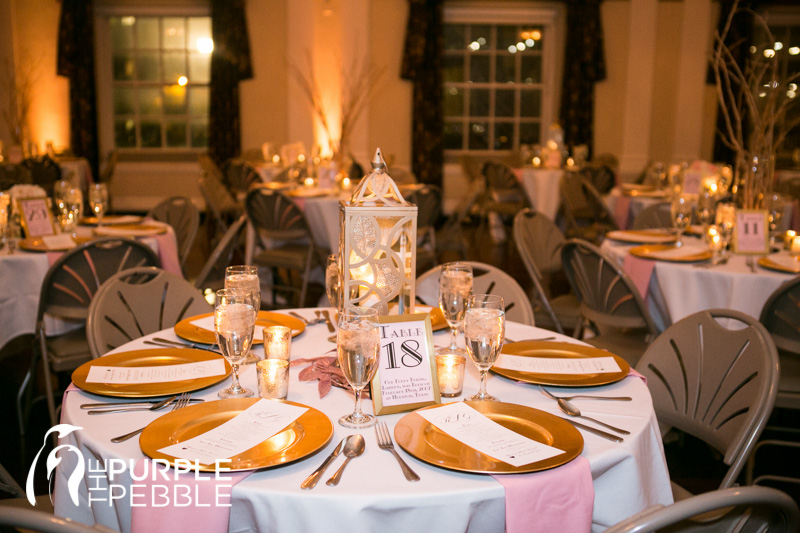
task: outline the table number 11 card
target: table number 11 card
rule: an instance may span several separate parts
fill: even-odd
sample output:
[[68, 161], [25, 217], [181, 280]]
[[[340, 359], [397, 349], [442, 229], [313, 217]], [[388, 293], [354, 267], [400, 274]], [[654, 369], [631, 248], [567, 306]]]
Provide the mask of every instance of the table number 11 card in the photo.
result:
[[426, 406], [440, 403], [440, 393], [437, 379], [430, 313], [380, 316], [381, 343], [378, 369], [371, 383], [371, 396], [375, 415], [382, 415], [414, 410]]
[[752, 210], [736, 209], [736, 222], [734, 226], [734, 237], [733, 248], [736, 253], [743, 254], [767, 255], [770, 251], [769, 244], [769, 236], [768, 215], [766, 210]]

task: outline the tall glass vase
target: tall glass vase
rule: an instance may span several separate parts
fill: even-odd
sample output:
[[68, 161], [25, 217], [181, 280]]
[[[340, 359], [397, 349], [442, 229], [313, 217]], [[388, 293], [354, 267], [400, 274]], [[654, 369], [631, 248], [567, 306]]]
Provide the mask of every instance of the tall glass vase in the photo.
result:
[[769, 151], [745, 151], [740, 153], [737, 159], [738, 178], [732, 191], [737, 206], [744, 209], [764, 209], [766, 200], [772, 189], [775, 154]]

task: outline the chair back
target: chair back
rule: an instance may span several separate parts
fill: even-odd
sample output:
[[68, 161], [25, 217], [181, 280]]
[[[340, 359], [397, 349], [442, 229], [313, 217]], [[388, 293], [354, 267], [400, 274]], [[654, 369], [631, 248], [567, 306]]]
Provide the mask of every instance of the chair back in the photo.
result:
[[584, 179], [591, 183], [595, 189], [601, 194], [608, 194], [616, 184], [616, 175], [612, 167], [602, 163], [594, 162], [589, 164], [582, 170]]
[[482, 168], [482, 173], [487, 190], [502, 190], [515, 189], [519, 188], [519, 183], [508, 165], [494, 161], [487, 161]]
[[25, 166], [17, 164], [0, 164], [0, 190], [4, 191], [18, 184], [32, 184], [33, 182], [30, 172]]
[[208, 286], [210, 282], [224, 280], [225, 274], [225, 268], [230, 265], [234, 253], [239, 243], [239, 239], [247, 221], [246, 215], [241, 215], [238, 220], [230, 226], [212, 251], [199, 273], [194, 282], [195, 287], [202, 289]]
[[213, 308], [204, 298], [202, 293], [184, 278], [161, 269], [150, 267], [138, 267], [120, 272], [106, 280], [98, 290], [89, 307], [86, 329], [88, 343], [92, 357], [96, 358], [121, 345], [143, 336], [173, 326], [185, 318], [211, 312]]
[[181, 266], [184, 267], [187, 258], [196, 238], [200, 221], [199, 211], [189, 198], [176, 196], [165, 199], [151, 209], [147, 216], [153, 219], [170, 225], [175, 232], [176, 236]]
[[0, 526], [11, 526], [20, 530], [44, 533], [108, 533], [114, 530], [101, 525], [90, 526], [64, 518], [57, 517], [50, 513], [36, 510], [30, 507], [26, 508], [17, 506], [0, 506]]
[[567, 235], [581, 238], [593, 242], [600, 242], [607, 232], [618, 229], [613, 213], [609, 210], [596, 188], [579, 173], [571, 172], [565, 172], [560, 181], [559, 186]]
[[256, 188], [249, 192], [245, 201], [245, 206], [248, 218], [261, 236], [270, 239], [289, 240], [312, 237], [303, 212], [299, 208], [291, 199], [279, 191], [262, 188]]
[[436, 231], [435, 226], [441, 216], [441, 189], [437, 186], [427, 184], [407, 195], [407, 200], [418, 207], [417, 224], [417, 267], [419, 268], [423, 265], [435, 265], [439, 261], [436, 246]]
[[47, 191], [52, 192], [53, 186], [55, 182], [61, 179], [61, 169], [55, 161], [46, 154], [40, 158], [29, 158], [24, 160], [22, 164], [30, 172], [33, 184], [39, 185]]
[[635, 215], [631, 226], [632, 230], [639, 230], [659, 228], [669, 228], [673, 226], [671, 215], [671, 204], [668, 202], [659, 202], [650, 205], [641, 210], [638, 214]]
[[[460, 261], [473, 267], [473, 294], [495, 294], [503, 297], [505, 309], [506, 319], [528, 325], [534, 325], [534, 315], [531, 303], [526, 292], [513, 277], [496, 267], [484, 263], [472, 261]], [[417, 280], [416, 289], [417, 298], [425, 304], [436, 307], [438, 303], [439, 280], [441, 273], [441, 264], [422, 274]]]
[[586, 241], [578, 239], [570, 239], [562, 247], [562, 260], [565, 273], [572, 288], [580, 302], [582, 316], [596, 325], [616, 328], [647, 329], [654, 338], [657, 334], [657, 330], [646, 308], [642, 298], [635, 286], [628, 276], [613, 259], [606, 256], [594, 245]]
[[245, 194], [250, 189], [252, 185], [261, 181], [260, 175], [250, 162], [244, 159], [238, 158], [232, 158], [227, 160], [222, 164], [221, 168], [223, 176], [223, 183], [229, 190], [234, 197]]
[[768, 299], [763, 308], [760, 317], [760, 321], [771, 335], [779, 352], [781, 367], [780, 385], [776, 402], [776, 406], [793, 409], [800, 409], [800, 275], [782, 284]]
[[719, 488], [727, 488], [733, 485], [772, 411], [778, 387], [779, 365], [775, 345], [765, 328], [753, 317], [734, 310], [712, 309], [692, 314], [670, 326], [647, 348], [636, 368], [647, 380], [657, 418], [660, 423], [675, 427], [704, 441], [722, 453], [724, 463], [730, 466]]
[[[676, 532], [729, 532], [752, 533], [766, 531], [773, 533], [790, 533], [800, 531], [800, 511], [796, 502], [784, 492], [772, 488], [756, 486], [741, 486], [700, 494], [667, 506], [659, 505], [647, 509], [605, 530], [608, 533], [651, 533], [663, 531]], [[717, 518], [708, 519], [709, 515]]]

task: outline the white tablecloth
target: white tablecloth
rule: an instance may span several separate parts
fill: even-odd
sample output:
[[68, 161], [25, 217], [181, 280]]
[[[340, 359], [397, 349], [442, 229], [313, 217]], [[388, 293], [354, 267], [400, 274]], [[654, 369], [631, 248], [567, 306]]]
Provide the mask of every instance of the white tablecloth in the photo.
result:
[[532, 206], [545, 215], [551, 220], [555, 220], [561, 203], [559, 187], [560, 182], [565, 170], [557, 169], [540, 169], [527, 167], [520, 169], [515, 169], [515, 173], [517, 174]]
[[[323, 399], [319, 399], [316, 382], [299, 382], [296, 377], [301, 368], [292, 368], [288, 399], [320, 409], [334, 422], [334, 436], [325, 449], [313, 457], [285, 466], [256, 472], [234, 487], [229, 531], [317, 531], [326, 533], [372, 531], [504, 532], [504, 488], [490, 476], [454, 472], [429, 465], [400, 452], [422, 479], [416, 483], [407, 483], [391, 454], [378, 448], [372, 428], [363, 431], [368, 446], [363, 456], [352, 461], [337, 488], [320, 483], [312, 492], [299, 489], [300, 483], [317, 467], [343, 437], [354, 432], [336, 424], [338, 417], [353, 410], [353, 396], [336, 387]], [[633, 402], [605, 402], [580, 399], [580, 406], [588, 416], [594, 415], [632, 432], [621, 445], [584, 432], [584, 456], [589, 460], [595, 489], [593, 531], [599, 531], [653, 504], [670, 504], [672, 499], [660, 435], [648, 390], [639, 378], [629, 377], [615, 384], [589, 390], [596, 394], [633, 396]], [[60, 443], [76, 445], [86, 459], [137, 459], [143, 457], [136, 439], [113, 445], [108, 439], [142, 426], [155, 419], [160, 413], [142, 412], [89, 416], [78, 407], [82, 402], [104, 399], [81, 391], [67, 392], [61, 421], [85, 428], [62, 439]], [[80, 484], [81, 504], [76, 508], [67, 497], [64, 472], [72, 472], [73, 454], [66, 454], [55, 483], [55, 514], [90, 524], [99, 523], [124, 531], [130, 530], [131, 503], [122, 497], [110, 505], [87, 506], [88, 482]], [[506, 402], [524, 404], [559, 415], [557, 405], [532, 386], [491, 375], [487, 390]], [[292, 359], [331, 355], [325, 324], [313, 325], [292, 341]], [[552, 332], [510, 323], [507, 329], [508, 338], [521, 339], [551, 336]], [[469, 361], [464, 391], [470, 395], [478, 390], [478, 372]], [[255, 371], [251, 365], [242, 371], [241, 382], [251, 389], [255, 386]], [[212, 402], [226, 382], [194, 394]], [[447, 344], [447, 330], [434, 333], [435, 344]], [[382, 416], [391, 430], [403, 414]], [[114, 482], [130, 486], [130, 472], [123, 472]], [[117, 350], [143, 347], [140, 339]], [[338, 459], [326, 473], [326, 480], [343, 460]], [[177, 339], [170, 329], [158, 335]], [[308, 317], [314, 316], [310, 309], [297, 311]], [[367, 400], [364, 411], [373, 411]]]

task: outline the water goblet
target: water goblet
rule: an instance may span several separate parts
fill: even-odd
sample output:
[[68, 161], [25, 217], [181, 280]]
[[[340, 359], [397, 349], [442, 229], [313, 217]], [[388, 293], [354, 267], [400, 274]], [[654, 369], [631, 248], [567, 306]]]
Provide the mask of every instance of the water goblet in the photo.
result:
[[770, 235], [769, 239], [770, 243], [770, 247], [774, 247], [779, 225], [780, 225], [786, 208], [787, 202], [786, 198], [782, 195], [778, 193], [771, 193], [766, 199], [765, 204], [768, 210], [768, 219]]
[[61, 196], [57, 202], [60, 211], [59, 218], [59, 222], [62, 229], [62, 233], [70, 234], [74, 238], [78, 236], [75, 233], [77, 223], [81, 216], [83, 200], [83, 196], [79, 188], [71, 187], [60, 191]]
[[373, 378], [377, 369], [380, 344], [378, 313], [376, 309], [371, 308], [350, 306], [339, 312], [339, 326], [337, 342], [337, 354], [340, 367], [345, 377], [355, 392], [355, 405], [354, 410], [351, 414], [342, 416], [338, 421], [340, 425], [350, 428], [367, 428], [375, 424], [375, 417], [361, 412], [361, 398], [363, 389]]
[[109, 199], [108, 190], [106, 184], [99, 183], [92, 185], [89, 189], [89, 204], [93, 213], [97, 218], [97, 225], [98, 227], [102, 225], [102, 219], [108, 208]]
[[480, 391], [469, 400], [486, 401], [498, 400], [487, 393], [486, 382], [488, 370], [493, 366], [501, 350], [503, 344], [505, 328], [505, 315], [503, 298], [497, 295], [478, 294], [469, 296], [465, 320], [465, 337], [468, 354], [480, 372]]
[[702, 225], [704, 234], [708, 228], [715, 220], [716, 200], [716, 195], [714, 191], [708, 188], [704, 188], [698, 195], [698, 203], [696, 212], [698, 221]]
[[457, 346], [456, 339], [458, 330], [463, 322], [467, 306], [467, 300], [472, 291], [473, 283], [473, 275], [472, 266], [465, 263], [454, 262], [442, 264], [439, 286], [439, 306], [451, 330], [451, 341], [449, 347], [436, 349], [437, 354], [451, 353], [465, 355], [465, 351]]
[[219, 398], [240, 398], [254, 396], [253, 391], [240, 386], [238, 374], [239, 366], [247, 355], [251, 348], [254, 335], [255, 323], [255, 316], [252, 294], [244, 289], [221, 289], [216, 292], [215, 311], [214, 318], [217, 343], [224, 357], [232, 365], [232, 384], [229, 388], [221, 390], [218, 394]]
[[679, 194], [672, 199], [670, 212], [672, 221], [676, 229], [677, 239], [676, 246], [682, 246], [682, 235], [690, 224], [692, 215], [692, 204], [690, 196], [686, 194]]
[[[224, 288], [237, 288], [248, 292], [252, 295], [253, 307], [257, 320], [257, 316], [261, 303], [260, 285], [257, 267], [245, 265], [226, 266]], [[250, 351], [240, 364], [254, 364], [260, 359]]]

